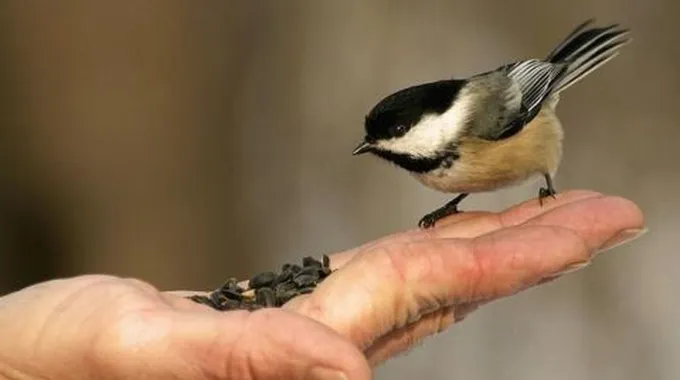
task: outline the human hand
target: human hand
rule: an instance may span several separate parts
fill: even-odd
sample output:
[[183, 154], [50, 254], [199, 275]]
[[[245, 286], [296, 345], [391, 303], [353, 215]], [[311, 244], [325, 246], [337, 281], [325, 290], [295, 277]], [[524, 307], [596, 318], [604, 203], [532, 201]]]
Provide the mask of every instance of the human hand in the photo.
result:
[[350, 379], [370, 379], [370, 370], [363, 354], [348, 341], [321, 323], [286, 310], [270, 309], [254, 312], [238, 311], [223, 313], [205, 307], [178, 295], [159, 291], [150, 285], [139, 280], [95, 275], [44, 282], [0, 298], [0, 379], [258, 379], [305, 379], [328, 380], [343, 379], [343, 372]]
[[[609, 242], [622, 230], [642, 228], [642, 215], [635, 205], [625, 200], [584, 192], [563, 193], [541, 209], [533, 200], [499, 214], [468, 212], [441, 221], [436, 228], [424, 231], [416, 230], [391, 236], [349, 251], [331, 256], [332, 264], [340, 269], [328, 278], [311, 294], [295, 298], [282, 309], [220, 313], [182, 298], [179, 293], [162, 293], [143, 282], [104, 276], [89, 276], [40, 284], [0, 299], [0, 336], [8, 338], [0, 341], [0, 374], [10, 378], [160, 378], [175, 377], [191, 379], [215, 378], [232, 379], [310, 378], [309, 369], [316, 366], [341, 371], [348, 379], [367, 379], [371, 376], [363, 354], [374, 365], [408, 348], [417, 340], [441, 330], [483, 303], [509, 295], [556, 276], [568, 266], [581, 266], [590, 259], [593, 251]], [[340, 374], [326, 371], [328, 376]]]
[[642, 212], [632, 203], [624, 199], [586, 191], [573, 191], [559, 194], [541, 207], [537, 200], [530, 200], [500, 213], [480, 212], [464, 212], [438, 222], [436, 229], [416, 230], [396, 234], [331, 257], [331, 267], [341, 268], [324, 281], [313, 293], [293, 299], [285, 308], [319, 321], [333, 328], [363, 351], [373, 366], [411, 347], [424, 337], [438, 333], [484, 304], [554, 279], [563, 274], [586, 266], [596, 254], [644, 233]]

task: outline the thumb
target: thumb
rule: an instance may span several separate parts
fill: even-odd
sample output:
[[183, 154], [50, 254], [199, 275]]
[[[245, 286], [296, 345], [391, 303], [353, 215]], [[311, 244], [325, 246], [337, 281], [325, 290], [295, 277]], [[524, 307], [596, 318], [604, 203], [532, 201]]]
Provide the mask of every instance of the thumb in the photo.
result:
[[329, 328], [317, 322], [294, 313], [278, 309], [263, 309], [253, 312], [205, 313], [193, 313], [174, 325], [171, 345], [177, 347], [182, 351], [175, 360], [183, 358], [182, 362], [198, 369], [200, 374], [197, 378], [221, 379], [243, 379], [264, 380], [268, 379], [333, 380], [362, 380], [371, 378], [370, 368], [364, 355], [347, 340]]

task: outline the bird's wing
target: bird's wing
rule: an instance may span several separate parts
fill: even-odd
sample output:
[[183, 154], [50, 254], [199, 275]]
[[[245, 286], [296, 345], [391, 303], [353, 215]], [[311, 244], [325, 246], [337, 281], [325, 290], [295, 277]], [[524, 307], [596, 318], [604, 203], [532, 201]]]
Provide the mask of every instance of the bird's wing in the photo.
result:
[[529, 114], [533, 114], [541, 105], [543, 101], [550, 93], [554, 79], [557, 77], [561, 70], [558, 66], [548, 62], [533, 59], [517, 62], [507, 67], [507, 76], [517, 84], [521, 93], [521, 102], [522, 106]]
[[476, 93], [484, 94], [477, 99], [480, 104], [471, 127], [472, 134], [480, 138], [491, 140], [499, 140], [512, 136], [521, 130], [540, 111], [542, 103], [550, 94], [555, 77], [559, 74], [561, 68], [550, 63], [533, 59], [518, 62], [504, 66], [493, 72], [475, 77]]

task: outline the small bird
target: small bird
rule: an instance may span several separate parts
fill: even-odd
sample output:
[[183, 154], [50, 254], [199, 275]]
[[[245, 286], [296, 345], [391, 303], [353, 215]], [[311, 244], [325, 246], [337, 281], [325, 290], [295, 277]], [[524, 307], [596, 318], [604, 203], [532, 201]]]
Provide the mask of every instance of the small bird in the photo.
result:
[[545, 179], [546, 186], [539, 189], [538, 199], [541, 206], [546, 197], [557, 194], [552, 181], [561, 160], [563, 131], [555, 112], [560, 93], [618, 55], [622, 46], [629, 42], [628, 29], [621, 29], [618, 24], [602, 27], [594, 27], [592, 18], [578, 26], [544, 59], [531, 59], [519, 61], [464, 79], [447, 79], [413, 86], [388, 95], [373, 107], [365, 119], [365, 139], [352, 153], [357, 155], [369, 152], [406, 170], [424, 185], [441, 192], [458, 194], [454, 199], [422, 218], [418, 223], [421, 228], [433, 227], [438, 220], [458, 212], [458, 204], [471, 193], [490, 191], [520, 183], [541, 176]]

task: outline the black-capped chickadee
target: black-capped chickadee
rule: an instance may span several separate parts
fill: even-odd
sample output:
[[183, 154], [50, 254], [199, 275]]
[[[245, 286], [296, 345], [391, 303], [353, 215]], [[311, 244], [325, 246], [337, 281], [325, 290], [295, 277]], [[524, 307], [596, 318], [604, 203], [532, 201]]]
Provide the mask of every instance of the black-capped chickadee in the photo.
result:
[[539, 191], [539, 201], [556, 194], [552, 181], [560, 162], [563, 132], [555, 110], [561, 92], [618, 55], [619, 49], [629, 41], [627, 29], [621, 29], [616, 25], [599, 28], [591, 26], [594, 20], [589, 20], [579, 26], [543, 60], [532, 59], [515, 62], [466, 79], [447, 79], [406, 88], [383, 98], [365, 118], [365, 140], [353, 151], [354, 155], [370, 152], [409, 171], [423, 184], [438, 191], [459, 194], [453, 200], [422, 218], [418, 224], [424, 228], [430, 227], [443, 217], [458, 212], [458, 204], [471, 193], [489, 191], [519, 183], [536, 176], [544, 176], [547, 185]]

